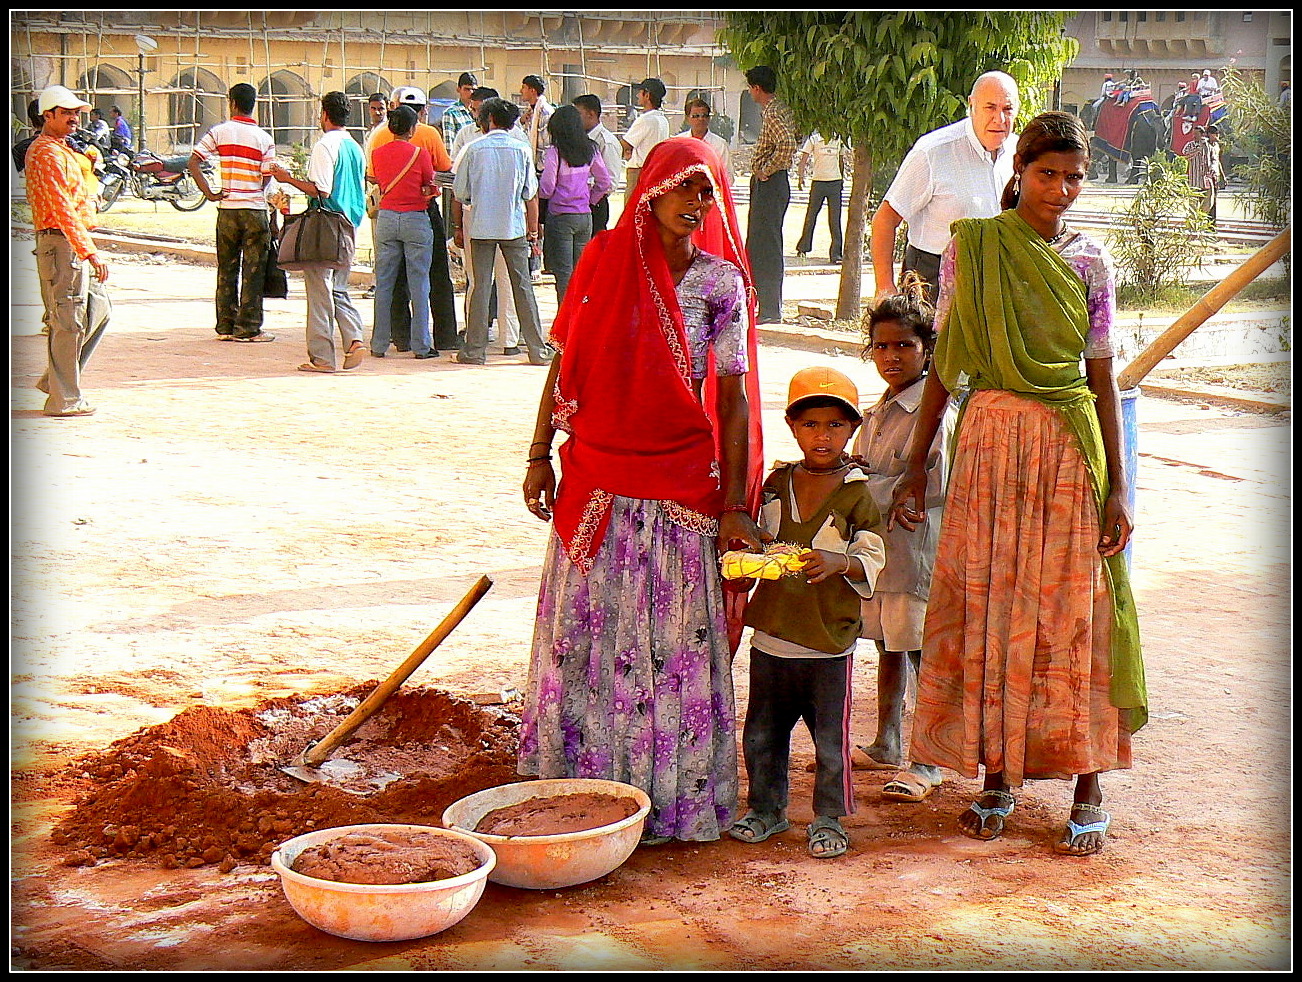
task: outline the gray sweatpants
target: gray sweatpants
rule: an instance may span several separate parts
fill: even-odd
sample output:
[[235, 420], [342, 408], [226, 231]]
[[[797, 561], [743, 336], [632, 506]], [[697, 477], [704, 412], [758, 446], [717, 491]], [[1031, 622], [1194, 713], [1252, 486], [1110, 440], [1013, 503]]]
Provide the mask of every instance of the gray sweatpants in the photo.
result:
[[306, 266], [302, 271], [307, 300], [306, 340], [309, 358], [314, 364], [336, 367], [334, 336], [337, 327], [342, 343], [342, 351], [347, 352], [354, 342], [363, 340], [363, 327], [360, 314], [352, 303], [347, 291], [349, 272], [322, 265]]

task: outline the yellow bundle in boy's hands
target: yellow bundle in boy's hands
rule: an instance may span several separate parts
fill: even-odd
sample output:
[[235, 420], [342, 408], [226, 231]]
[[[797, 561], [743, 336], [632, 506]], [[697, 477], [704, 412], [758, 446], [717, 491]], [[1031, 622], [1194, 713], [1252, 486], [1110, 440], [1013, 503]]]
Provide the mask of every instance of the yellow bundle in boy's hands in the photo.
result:
[[773, 543], [762, 554], [739, 551], [727, 551], [721, 558], [722, 576], [726, 579], [776, 579], [799, 571], [805, 565], [798, 557], [804, 550], [797, 546], [781, 543]]

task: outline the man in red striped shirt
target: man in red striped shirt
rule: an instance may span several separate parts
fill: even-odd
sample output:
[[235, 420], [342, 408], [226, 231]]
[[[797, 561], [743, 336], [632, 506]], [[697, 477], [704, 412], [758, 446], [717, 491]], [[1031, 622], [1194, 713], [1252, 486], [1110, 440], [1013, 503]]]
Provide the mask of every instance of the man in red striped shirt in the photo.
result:
[[[217, 202], [216, 250], [217, 254], [216, 326], [217, 340], [255, 342], [274, 341], [276, 337], [261, 330], [264, 315], [262, 297], [266, 255], [270, 240], [269, 214], [265, 191], [275, 157], [274, 139], [252, 119], [257, 97], [256, 88], [241, 82], [229, 90], [230, 119], [214, 126], [196, 145], [189, 160], [189, 172], [208, 200]], [[203, 159], [219, 157], [220, 191], [212, 191], [200, 167]]]

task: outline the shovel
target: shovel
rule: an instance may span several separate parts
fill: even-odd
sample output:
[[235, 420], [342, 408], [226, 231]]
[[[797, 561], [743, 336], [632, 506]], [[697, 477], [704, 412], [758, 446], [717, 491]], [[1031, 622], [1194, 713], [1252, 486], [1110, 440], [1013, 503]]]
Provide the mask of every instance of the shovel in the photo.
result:
[[[389, 699], [430, 654], [452, 631], [492, 586], [492, 581], [484, 575], [443, 620], [387, 679], [375, 688], [365, 700], [344, 720], [322, 739], [308, 747], [280, 770], [300, 780], [310, 783], [327, 781], [332, 775], [320, 769], [331, 753], [347, 739]], [[343, 770], [357, 767], [341, 761], [332, 763], [346, 764]]]

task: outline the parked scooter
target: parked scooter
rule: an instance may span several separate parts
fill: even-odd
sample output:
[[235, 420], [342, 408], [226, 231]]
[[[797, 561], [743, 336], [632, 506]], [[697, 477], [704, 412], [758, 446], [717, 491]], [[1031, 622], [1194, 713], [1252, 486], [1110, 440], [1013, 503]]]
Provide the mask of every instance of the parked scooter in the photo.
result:
[[[178, 210], [188, 212], [198, 210], [207, 199], [188, 172], [189, 155], [167, 158], [147, 150], [132, 156], [124, 150], [115, 148], [106, 155], [97, 210], [102, 213], [110, 208], [127, 189], [140, 199], [150, 201], [166, 201]], [[201, 166], [205, 176], [211, 179], [213, 167], [205, 161]]]

